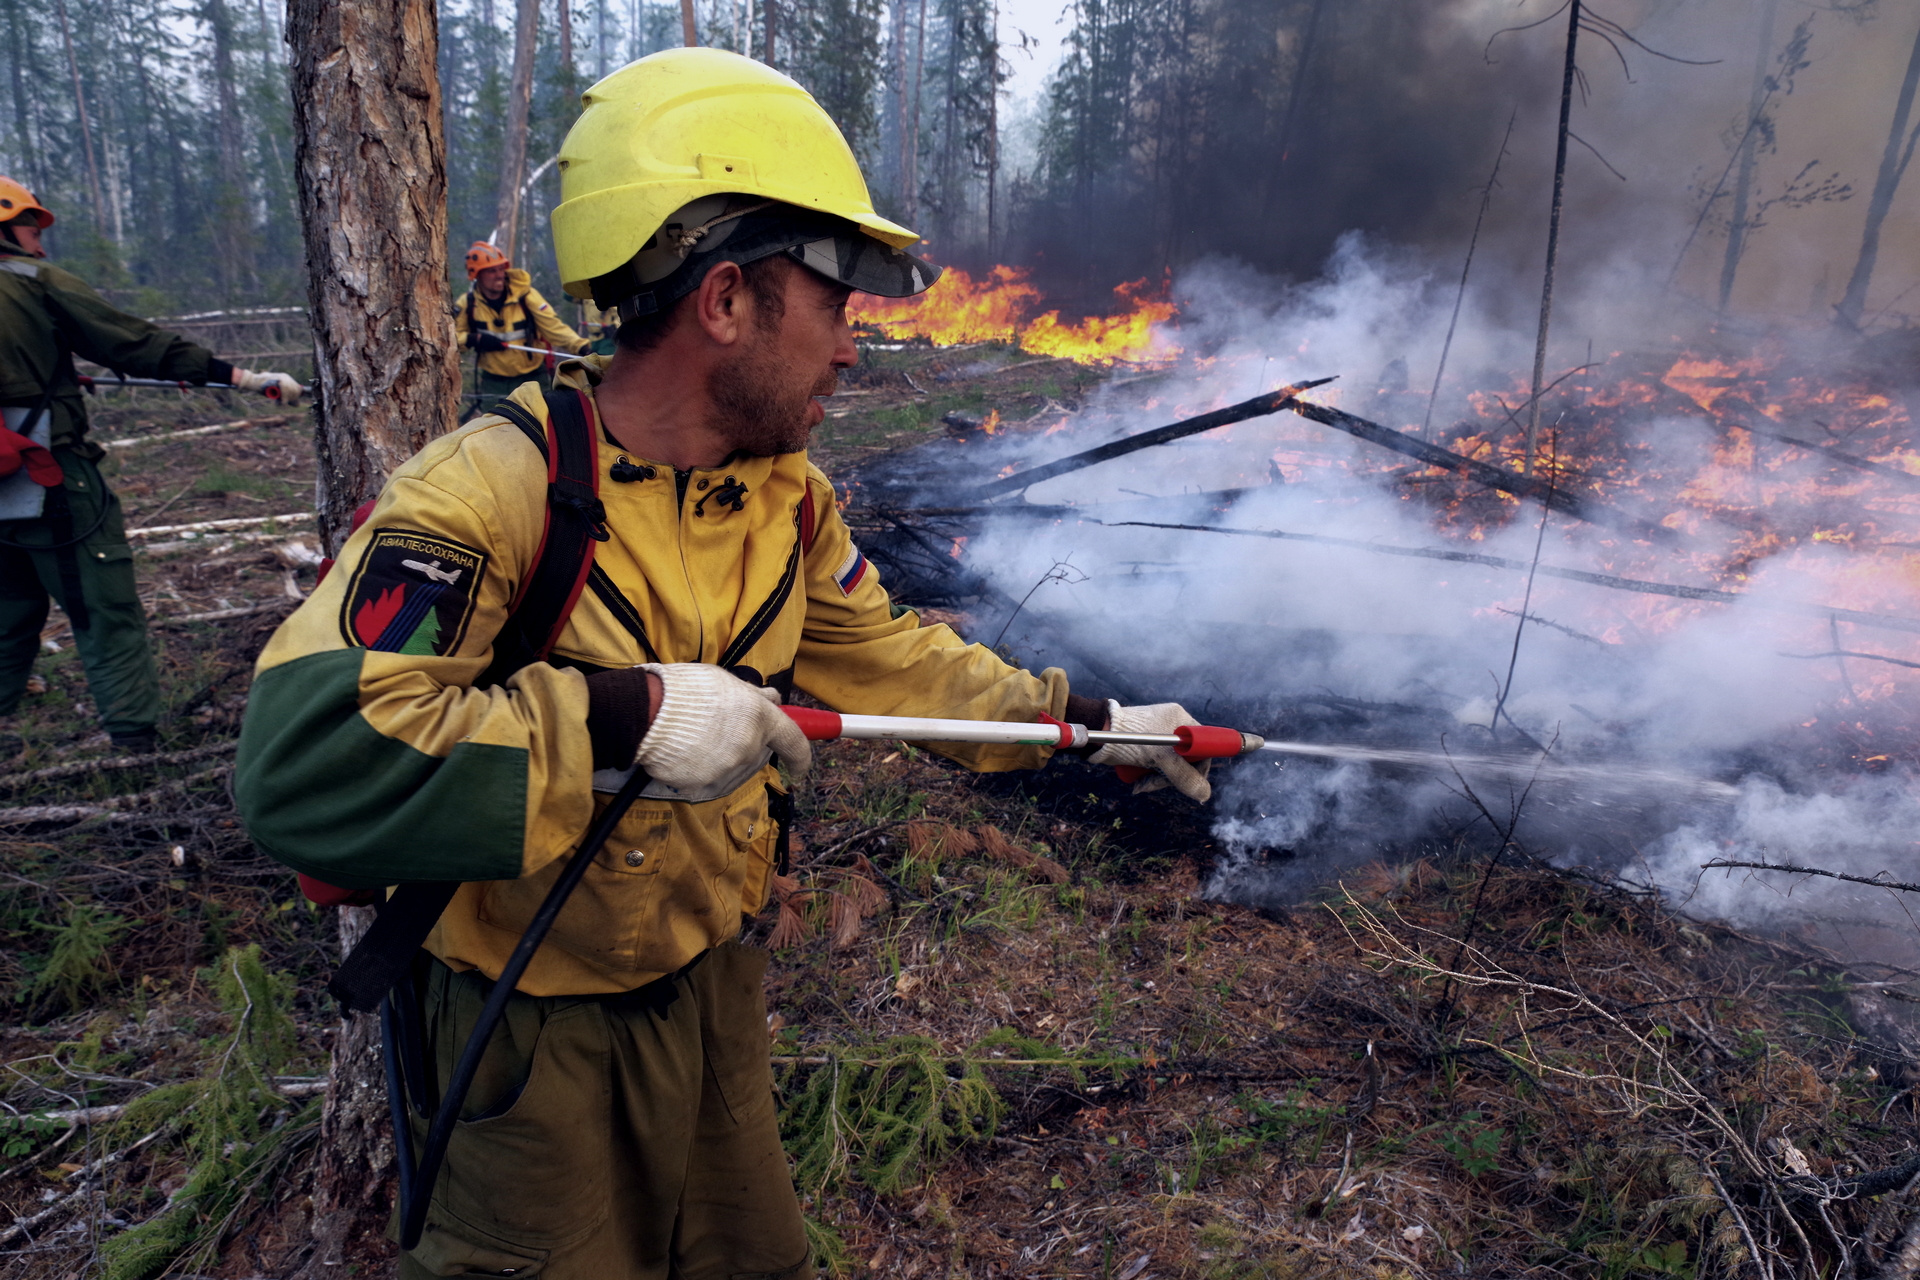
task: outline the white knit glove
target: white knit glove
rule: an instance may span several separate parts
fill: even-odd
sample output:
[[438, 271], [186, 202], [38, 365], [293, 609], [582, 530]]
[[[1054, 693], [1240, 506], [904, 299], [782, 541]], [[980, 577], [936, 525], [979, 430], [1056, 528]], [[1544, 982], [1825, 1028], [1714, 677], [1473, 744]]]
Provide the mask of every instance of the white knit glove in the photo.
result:
[[288, 374], [277, 372], [256, 372], [235, 368], [232, 374], [232, 385], [243, 391], [259, 391], [277, 399], [284, 407], [294, 407], [306, 390]]
[[[1198, 804], [1207, 802], [1212, 792], [1206, 776], [1211, 760], [1194, 763], [1179, 756], [1173, 747], [1109, 743], [1087, 757], [1092, 763], [1115, 766], [1132, 766], [1156, 771], [1136, 784], [1134, 794], [1143, 794], [1171, 785]], [[1171, 703], [1126, 707], [1110, 699], [1108, 730], [1150, 734], [1173, 734], [1179, 726], [1200, 724], [1179, 704]]]
[[663, 701], [640, 745], [635, 762], [657, 781], [687, 795], [724, 794], [743, 783], [776, 753], [795, 774], [803, 773], [811, 766], [810, 744], [798, 726], [780, 710], [777, 690], [754, 686], [714, 664], [646, 664], [642, 669], [662, 680]]

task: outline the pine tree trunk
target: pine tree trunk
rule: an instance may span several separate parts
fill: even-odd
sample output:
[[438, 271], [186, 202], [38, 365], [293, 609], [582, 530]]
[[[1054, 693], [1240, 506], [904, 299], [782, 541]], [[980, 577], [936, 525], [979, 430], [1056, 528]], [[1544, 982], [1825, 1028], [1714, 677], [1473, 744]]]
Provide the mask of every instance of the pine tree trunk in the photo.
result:
[[219, 188], [214, 204], [219, 248], [219, 270], [229, 303], [235, 300], [244, 283], [253, 284], [252, 249], [248, 232], [249, 206], [241, 116], [233, 56], [233, 22], [224, 0], [206, 0], [205, 16], [212, 38], [217, 130]]
[[390, 471], [454, 422], [460, 381], [447, 288], [445, 154], [437, 61], [435, 0], [289, 0], [289, 22], [301, 216], [310, 274], [309, 295], [316, 336], [316, 439], [320, 460], [319, 522], [326, 546], [336, 549], [345, 539], [354, 509], [379, 491]]
[[528, 119], [530, 108], [539, 16], [539, 0], [518, 0], [514, 55], [502, 152], [502, 164], [496, 211], [496, 242], [510, 257], [515, 253], [521, 186], [524, 176]]
[[1778, 0], [1763, 0], [1755, 66], [1750, 94], [1748, 122], [1739, 147], [1732, 211], [1719, 286], [1718, 313], [1723, 316], [1729, 308], [1733, 288], [1752, 218], [1751, 205], [1760, 136], [1759, 119], [1768, 101], [1768, 73], [1773, 54], [1772, 43]]
[[1920, 129], [1911, 135], [1906, 132], [1920, 76], [1920, 32], [1916, 32], [1913, 48], [1897, 99], [1893, 121], [1868, 206], [1861, 250], [1844, 296], [1836, 309], [1838, 323], [1845, 329], [1858, 330], [1865, 309], [1867, 293], [1876, 264], [1882, 225], [1891, 205], [1894, 194], [1912, 157], [1916, 139], [1920, 139]]
[[[437, 19], [434, 0], [289, 0], [287, 31], [297, 146], [296, 167], [315, 338], [316, 446], [319, 457], [318, 512], [324, 544], [335, 551], [347, 536], [353, 509], [379, 492], [391, 470], [455, 421], [459, 380], [447, 289], [445, 153], [437, 65]], [[382, 1238], [393, 1195], [393, 1151], [386, 1121], [376, 1018], [361, 1016], [344, 1021], [337, 1033], [319, 1144], [323, 1156], [313, 1198], [313, 1252], [302, 1275], [310, 1279], [345, 1276], [374, 1252], [392, 1256]], [[372, 912], [353, 908], [339, 919], [343, 947], [364, 931]]]
[[62, 40], [71, 78], [93, 205], [93, 218], [96, 232], [105, 237], [105, 208], [84, 91], [73, 44], [67, 8], [65, 0], [59, 0], [56, 9]]

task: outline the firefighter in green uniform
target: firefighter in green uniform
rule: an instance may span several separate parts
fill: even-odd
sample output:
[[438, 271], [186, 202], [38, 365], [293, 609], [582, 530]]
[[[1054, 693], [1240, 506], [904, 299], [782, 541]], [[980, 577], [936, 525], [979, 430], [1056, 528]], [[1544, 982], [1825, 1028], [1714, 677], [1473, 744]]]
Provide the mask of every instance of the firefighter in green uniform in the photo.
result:
[[[56, 219], [24, 185], [0, 175], [0, 493], [0, 719], [14, 713], [25, 691], [52, 598], [67, 612], [95, 707], [115, 747], [138, 752], [154, 750], [161, 699], [120, 506], [98, 470], [105, 451], [86, 437], [88, 423], [73, 359], [76, 355], [124, 374], [276, 392], [284, 405], [294, 403], [302, 389], [289, 375], [239, 370], [205, 349], [112, 307], [80, 279], [46, 262], [40, 235]], [[18, 738], [0, 732], [0, 755], [18, 752]]]
[[[475, 241], [464, 257], [472, 287], [455, 305], [456, 336], [461, 343], [476, 350], [478, 399], [472, 412], [483, 413], [524, 383], [537, 380], [543, 389], [551, 388], [550, 353], [574, 355], [591, 353], [593, 345], [567, 325], [532, 284], [528, 272], [514, 267], [504, 252], [488, 242]], [[529, 349], [542, 346], [544, 353]]]

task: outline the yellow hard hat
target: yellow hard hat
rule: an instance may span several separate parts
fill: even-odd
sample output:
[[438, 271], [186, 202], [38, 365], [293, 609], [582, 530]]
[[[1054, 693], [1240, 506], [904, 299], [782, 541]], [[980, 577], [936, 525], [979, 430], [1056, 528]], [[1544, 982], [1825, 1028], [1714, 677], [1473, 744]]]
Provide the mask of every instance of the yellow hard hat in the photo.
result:
[[34, 214], [37, 227], [43, 230], [54, 223], [55, 218], [51, 211], [45, 208], [26, 186], [9, 177], [0, 174], [0, 224], [9, 223], [28, 213]]
[[642, 58], [600, 80], [582, 95], [584, 111], [569, 132], [560, 151], [562, 201], [550, 216], [562, 286], [575, 297], [591, 297], [590, 282], [626, 266], [677, 210], [704, 197], [728, 194], [751, 196], [847, 220], [895, 251], [917, 242], [917, 234], [876, 214], [856, 158], [831, 118], [799, 83], [763, 64], [731, 52], [709, 48], [674, 48]]

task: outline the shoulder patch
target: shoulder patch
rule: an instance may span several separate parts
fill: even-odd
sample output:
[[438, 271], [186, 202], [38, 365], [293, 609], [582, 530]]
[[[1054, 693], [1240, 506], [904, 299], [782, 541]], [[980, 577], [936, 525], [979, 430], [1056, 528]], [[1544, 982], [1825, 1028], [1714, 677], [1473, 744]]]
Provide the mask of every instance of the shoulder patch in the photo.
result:
[[848, 554], [834, 574], [834, 580], [844, 596], [849, 596], [869, 572], [869, 563], [856, 545], [850, 545]]
[[0, 269], [29, 278], [37, 278], [40, 274], [40, 264], [36, 261], [9, 256], [0, 257]]
[[339, 624], [348, 645], [378, 651], [443, 657], [458, 648], [472, 615], [487, 565], [487, 554], [446, 538], [407, 530], [377, 529], [349, 584]]

